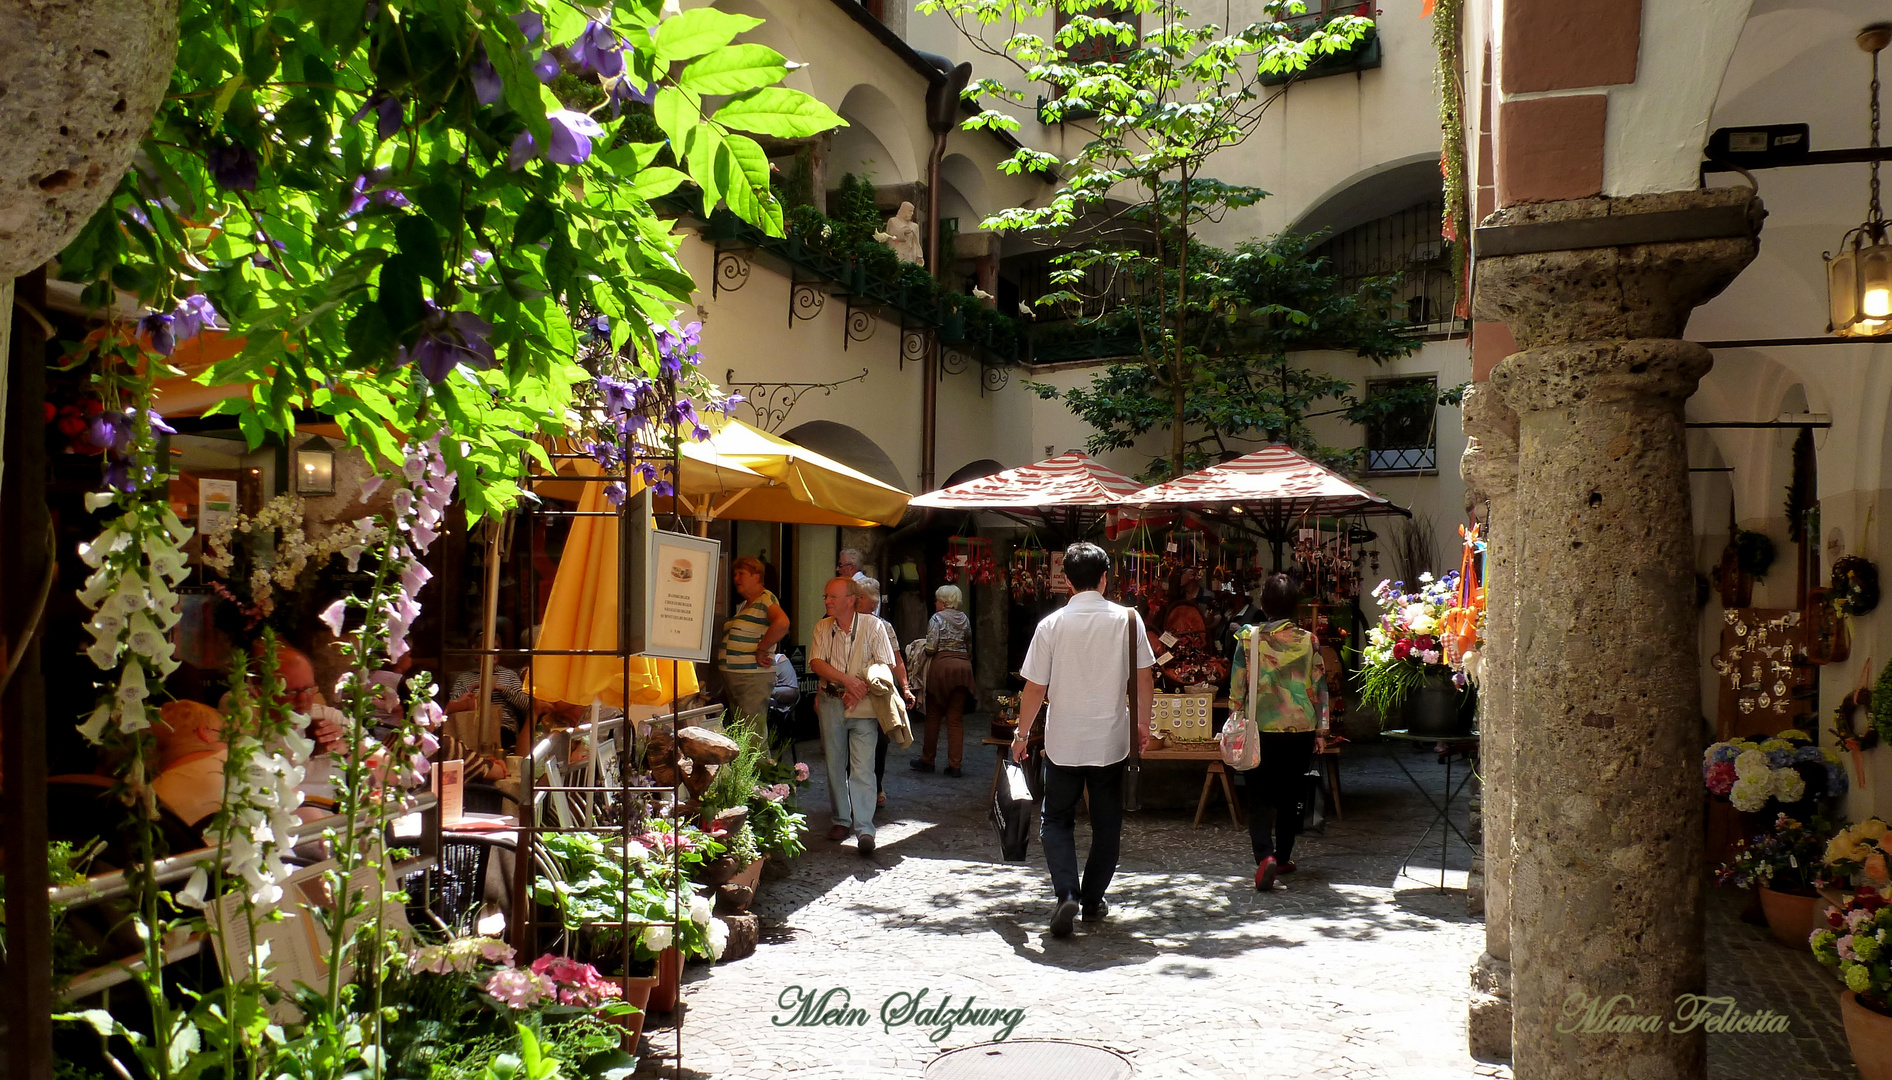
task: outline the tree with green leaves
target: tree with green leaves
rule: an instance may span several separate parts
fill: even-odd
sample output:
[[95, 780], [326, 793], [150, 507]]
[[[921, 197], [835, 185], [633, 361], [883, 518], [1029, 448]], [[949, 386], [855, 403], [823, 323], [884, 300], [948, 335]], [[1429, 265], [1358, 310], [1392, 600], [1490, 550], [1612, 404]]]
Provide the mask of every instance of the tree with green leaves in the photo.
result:
[[[109, 200], [59, 256], [59, 276], [86, 284], [84, 299], [108, 314], [116, 291], [130, 292], [157, 313], [86, 341], [79, 358], [98, 362], [108, 408], [137, 414], [141, 384], [198, 329], [227, 328], [242, 347], [201, 376], [206, 383], [251, 385], [251, 393], [220, 404], [254, 443], [293, 432], [299, 410], [332, 415], [353, 443], [383, 461], [398, 462], [397, 439], [448, 429], [442, 446], [472, 516], [500, 511], [519, 497], [514, 479], [542, 438], [561, 433], [596, 375], [662, 377], [658, 336], [695, 287], [677, 258], [679, 240], [650, 203], [690, 182], [705, 215], [718, 205], [779, 236], [783, 222], [757, 135], [798, 138], [839, 126], [839, 117], [811, 96], [778, 85], [791, 64], [767, 46], [731, 42], [761, 20], [708, 8], [679, 12], [674, 1], [630, 0], [602, 9], [553, 0], [182, 0], [177, 67], [141, 151]], [[588, 371], [576, 362], [584, 334], [571, 313], [583, 311], [586, 331], [609, 338], [608, 371]]]
[[[985, 222], [987, 228], [1017, 231], [1074, 248], [1058, 258], [1054, 282], [1068, 287], [1039, 299], [1047, 307], [1080, 299], [1070, 286], [1100, 278], [1148, 317], [1136, 320], [1139, 362], [1167, 400], [1167, 424], [1172, 436], [1167, 471], [1181, 473], [1189, 460], [1189, 401], [1194, 372], [1209, 361], [1190, 328], [1196, 313], [1207, 309], [1233, 324], [1266, 318], [1275, 313], [1224, 307], [1236, 292], [1203, 298], [1193, 294], [1203, 280], [1196, 230], [1266, 196], [1260, 188], [1218, 181], [1208, 170], [1216, 153], [1241, 145], [1287, 88], [1263, 81], [1303, 71], [1312, 60], [1351, 48], [1371, 27], [1371, 19], [1344, 14], [1307, 29], [1283, 21], [1305, 11], [1303, 3], [1280, 0], [1264, 5], [1265, 19], [1235, 29], [1196, 19], [1176, 0], [922, 0], [921, 12], [945, 11], [977, 50], [1013, 64], [1027, 81], [1050, 89], [1043, 117], [1085, 137], [1081, 147], [1069, 161], [1025, 147], [1002, 167], [1009, 172], [1046, 167], [1058, 170], [1067, 183], [1045, 207], [1008, 209]], [[1025, 92], [994, 77], [975, 82], [967, 93], [987, 100], [1021, 102]], [[1015, 118], [989, 107], [965, 126], [1016, 130]], [[1025, 30], [1054, 13], [1060, 25], [1050, 38]]]
[[[1244, 243], [1231, 252], [1193, 244], [1187, 286], [1134, 291], [1086, 323], [1096, 334], [1144, 342], [1155, 325], [1169, 326], [1183, 343], [1188, 361], [1179, 375], [1142, 357], [1110, 365], [1086, 385], [1063, 391], [1042, 383], [1029, 384], [1041, 397], [1061, 399], [1095, 431], [1088, 443], [1093, 454], [1128, 448], [1151, 430], [1175, 430], [1174, 393], [1183, 394], [1181, 471], [1195, 471], [1242, 449], [1234, 443], [1261, 440], [1286, 444], [1332, 467], [1357, 468], [1360, 449], [1321, 445], [1307, 421], [1336, 414], [1357, 425], [1373, 423], [1418, 406], [1456, 403], [1458, 390], [1438, 394], [1404, 385], [1361, 396], [1349, 379], [1295, 363], [1296, 355], [1315, 350], [1347, 351], [1378, 362], [1410, 354], [1419, 346], [1388, 313], [1394, 309], [1395, 278], [1376, 278], [1348, 291], [1327, 261], [1309, 252], [1317, 238], [1284, 234], [1267, 241]], [[1175, 457], [1153, 458], [1143, 475], [1154, 482], [1179, 473]], [[1175, 309], [1180, 297], [1188, 297], [1187, 309]], [[1167, 299], [1169, 310], [1154, 307]]]

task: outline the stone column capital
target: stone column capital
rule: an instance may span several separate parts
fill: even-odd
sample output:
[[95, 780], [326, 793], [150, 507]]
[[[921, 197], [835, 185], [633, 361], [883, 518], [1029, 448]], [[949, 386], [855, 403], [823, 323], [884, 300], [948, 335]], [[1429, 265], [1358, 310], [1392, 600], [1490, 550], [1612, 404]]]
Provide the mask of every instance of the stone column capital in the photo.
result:
[[[1681, 337], [1691, 310], [1722, 291], [1758, 253], [1757, 235], [1691, 240], [1662, 240], [1476, 257], [1473, 317], [1506, 322], [1524, 350], [1568, 342]], [[1744, 209], [1749, 220], [1760, 218], [1759, 202], [1747, 188], [1729, 188], [1613, 198], [1602, 197], [1509, 207], [1486, 218], [1480, 228], [1565, 226], [1568, 241], [1580, 244], [1585, 237], [1674, 234], [1676, 217], [1717, 208]], [[1604, 218], [1622, 220], [1604, 229], [1586, 228], [1584, 223]], [[1646, 230], [1627, 224], [1646, 221]]]
[[1517, 414], [1640, 399], [1662, 400], [1680, 408], [1712, 366], [1712, 354], [1699, 343], [1659, 338], [1622, 341], [1589, 341], [1524, 350], [1505, 359], [1493, 372], [1490, 380]]
[[1461, 405], [1464, 430], [1469, 437], [1460, 465], [1461, 475], [1467, 484], [1466, 497], [1469, 506], [1476, 501], [1502, 498], [1511, 494], [1516, 486], [1518, 463], [1518, 422], [1516, 414], [1506, 405], [1495, 386], [1488, 381], [1468, 387]]

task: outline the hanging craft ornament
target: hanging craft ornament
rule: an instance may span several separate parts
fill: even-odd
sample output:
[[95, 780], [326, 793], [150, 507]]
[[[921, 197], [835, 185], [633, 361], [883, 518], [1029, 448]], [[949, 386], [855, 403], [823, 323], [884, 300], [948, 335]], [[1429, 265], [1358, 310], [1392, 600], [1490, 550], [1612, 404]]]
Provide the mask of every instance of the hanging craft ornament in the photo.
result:
[[[1864, 684], [1870, 673], [1871, 668], [1869, 659], [1861, 670], [1860, 684], [1846, 696], [1834, 711], [1834, 722], [1832, 732], [1839, 746], [1849, 751], [1853, 761], [1855, 777], [1861, 788], [1866, 784], [1863, 763], [1863, 751], [1875, 747], [1880, 737], [1876, 727], [1873, 707], [1874, 690]], [[1863, 728], [1859, 721], [1861, 713], [1866, 714]]]

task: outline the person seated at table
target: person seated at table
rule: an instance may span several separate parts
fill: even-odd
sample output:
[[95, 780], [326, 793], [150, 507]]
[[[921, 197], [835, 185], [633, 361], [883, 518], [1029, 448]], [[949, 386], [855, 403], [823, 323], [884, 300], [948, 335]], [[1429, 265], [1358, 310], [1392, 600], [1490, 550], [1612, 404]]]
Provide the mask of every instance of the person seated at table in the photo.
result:
[[223, 716], [216, 708], [196, 701], [178, 700], [165, 703], [160, 709], [160, 718], [150, 727], [157, 754], [158, 771], [151, 785], [158, 802], [193, 831], [200, 833], [221, 808], [225, 787], [224, 769], [228, 751], [222, 737]]
[[[1260, 738], [1260, 761], [1256, 767], [1240, 772], [1255, 863], [1255, 889], [1273, 890], [1278, 874], [1295, 872], [1292, 849], [1302, 821], [1301, 805], [1307, 791], [1306, 777], [1313, 755], [1322, 751], [1329, 726], [1329, 704], [1325, 666], [1317, 638], [1294, 622], [1300, 594], [1287, 574], [1274, 574], [1263, 584], [1261, 599], [1264, 621], [1239, 633], [1230, 684], [1231, 716], [1247, 714]], [[1249, 697], [1250, 666], [1255, 666], [1253, 699]]]
[[909, 762], [913, 770], [932, 772], [942, 724], [947, 734], [947, 777], [960, 777], [963, 752], [963, 715], [968, 699], [977, 690], [970, 658], [971, 623], [962, 610], [963, 592], [955, 585], [943, 585], [935, 591], [936, 610], [929, 622], [924, 648], [932, 658], [926, 672], [926, 719], [923, 751]]
[[792, 709], [801, 699], [801, 681], [793, 663], [786, 654], [776, 653], [774, 663], [774, 682], [770, 698], [771, 708], [781, 710]]

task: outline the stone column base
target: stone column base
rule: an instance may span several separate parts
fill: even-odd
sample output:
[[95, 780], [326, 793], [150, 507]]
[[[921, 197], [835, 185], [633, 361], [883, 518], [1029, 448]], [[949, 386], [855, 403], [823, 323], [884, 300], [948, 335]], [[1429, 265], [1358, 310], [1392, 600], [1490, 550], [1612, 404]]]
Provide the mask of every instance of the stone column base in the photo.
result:
[[1509, 962], [1484, 953], [1479, 957], [1471, 971], [1472, 990], [1468, 1009], [1468, 1050], [1473, 1059], [1490, 1063], [1509, 1063], [1512, 1050], [1512, 1007], [1510, 997], [1511, 970]]

